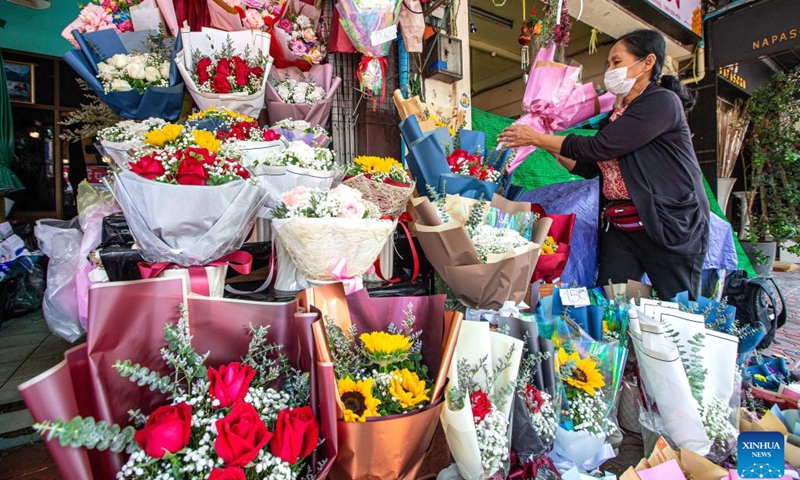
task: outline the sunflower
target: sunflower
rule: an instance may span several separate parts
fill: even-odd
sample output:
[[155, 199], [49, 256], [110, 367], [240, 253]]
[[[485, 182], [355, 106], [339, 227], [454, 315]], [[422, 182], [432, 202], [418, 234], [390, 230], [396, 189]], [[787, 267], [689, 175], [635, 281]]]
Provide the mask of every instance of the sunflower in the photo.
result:
[[216, 154], [218, 151], [220, 146], [220, 142], [213, 133], [205, 130], [194, 130], [192, 133], [194, 140], [198, 147], [204, 148], [210, 152]]
[[417, 373], [410, 371], [407, 369], [393, 371], [391, 378], [389, 392], [400, 404], [404, 408], [411, 408], [431, 399], [428, 395], [431, 389], [426, 389], [426, 382], [418, 377]]
[[409, 355], [409, 351], [413, 345], [411, 338], [405, 335], [399, 334], [392, 334], [382, 331], [362, 334], [359, 337], [363, 345], [363, 353], [366, 358], [373, 363], [378, 365], [383, 368], [395, 363], [400, 363], [407, 359]]
[[183, 125], [168, 124], [161, 128], [145, 133], [145, 142], [152, 146], [161, 147], [176, 140], [181, 134], [183, 130]]
[[[595, 394], [595, 390], [599, 389], [605, 386], [604, 380], [595, 360], [588, 358], [581, 358], [579, 354], [575, 352], [569, 354], [561, 347], [558, 352], [558, 364], [560, 368], [562, 378], [567, 384], [592, 396]], [[570, 372], [565, 375], [565, 371]]]
[[338, 380], [337, 384], [341, 401], [343, 406], [344, 418], [345, 422], [365, 422], [366, 418], [380, 416], [376, 408], [382, 403], [372, 395], [373, 379], [369, 378], [356, 382], [348, 377]]

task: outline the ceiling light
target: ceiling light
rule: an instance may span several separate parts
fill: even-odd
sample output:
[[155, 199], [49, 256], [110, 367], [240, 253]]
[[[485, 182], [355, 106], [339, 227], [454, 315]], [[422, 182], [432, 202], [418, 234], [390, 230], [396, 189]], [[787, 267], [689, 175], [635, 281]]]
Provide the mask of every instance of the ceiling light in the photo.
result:
[[32, 131], [28, 133], [31, 138], [37, 139], [40, 137], [40, 133], [37, 131]]

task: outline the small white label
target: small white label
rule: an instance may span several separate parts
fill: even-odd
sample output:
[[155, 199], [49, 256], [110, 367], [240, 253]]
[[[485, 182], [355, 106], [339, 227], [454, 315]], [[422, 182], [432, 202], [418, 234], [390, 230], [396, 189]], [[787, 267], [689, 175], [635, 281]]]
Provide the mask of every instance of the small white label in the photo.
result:
[[370, 37], [372, 46], [377, 46], [395, 40], [397, 37], [397, 25], [392, 25], [392, 26], [371, 33]]
[[591, 305], [587, 288], [585, 287], [579, 287], [581, 288], [560, 289], [559, 292], [562, 305], [567, 306], [582, 307]]

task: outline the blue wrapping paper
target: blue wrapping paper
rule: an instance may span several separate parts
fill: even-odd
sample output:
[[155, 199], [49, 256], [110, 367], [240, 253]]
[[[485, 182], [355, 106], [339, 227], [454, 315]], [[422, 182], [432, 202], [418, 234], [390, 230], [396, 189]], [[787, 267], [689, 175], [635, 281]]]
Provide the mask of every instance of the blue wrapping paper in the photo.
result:
[[587, 333], [596, 341], [601, 341], [603, 338], [603, 327], [604, 309], [602, 306], [592, 305], [581, 307], [576, 307], [572, 306], [566, 307], [563, 306], [560, 298], [559, 288], [554, 288], [552, 297], [545, 297], [552, 299], [547, 302], [553, 316], [566, 315], [573, 320]]
[[[454, 142], [446, 127], [423, 133], [416, 118], [413, 114], [400, 123], [400, 129], [408, 148], [406, 163], [418, 187], [420, 193], [427, 196], [427, 186], [431, 186], [440, 194], [458, 194], [465, 197], [477, 199], [491, 199], [501, 186], [508, 183], [509, 175], [505, 172], [498, 183], [481, 181], [473, 177], [451, 173], [446, 152], [454, 149]], [[486, 138], [484, 132], [465, 130], [459, 132], [460, 148], [471, 154], [486, 153]], [[488, 166], [497, 169], [502, 168], [511, 151], [507, 151]]]
[[158, 117], [170, 121], [176, 121], [183, 107], [184, 86], [174, 60], [174, 52], [181, 50], [180, 35], [174, 48], [171, 62], [169, 87], [148, 87], [142, 95], [137, 91], [105, 93], [101, 81], [96, 77], [98, 64], [116, 54], [129, 54], [134, 45], [141, 45], [142, 33], [133, 32], [133, 36], [123, 42], [124, 37], [112, 30], [105, 30], [82, 34], [77, 30], [73, 30], [73, 36], [82, 48], [67, 52], [63, 58], [89, 86], [95, 94], [117, 114], [125, 119], [142, 120], [152, 117]]

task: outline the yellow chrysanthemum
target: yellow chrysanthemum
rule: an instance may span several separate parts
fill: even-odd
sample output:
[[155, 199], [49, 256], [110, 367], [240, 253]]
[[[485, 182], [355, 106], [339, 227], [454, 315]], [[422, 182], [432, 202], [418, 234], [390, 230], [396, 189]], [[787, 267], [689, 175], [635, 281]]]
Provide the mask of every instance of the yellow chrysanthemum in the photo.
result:
[[428, 395], [431, 389], [426, 389], [426, 382], [420, 379], [417, 374], [406, 369], [393, 371], [391, 378], [389, 392], [400, 404], [404, 408], [411, 408], [431, 399]]
[[338, 379], [337, 384], [341, 401], [343, 405], [344, 419], [347, 422], [365, 422], [366, 418], [380, 416], [376, 408], [382, 403], [372, 395], [372, 390], [374, 379], [370, 378], [356, 382], [349, 378]]
[[541, 253], [546, 255], [555, 253], [558, 249], [558, 245], [553, 236], [548, 236], [542, 246], [542, 251]]
[[581, 358], [577, 351], [569, 354], [561, 347], [558, 352], [558, 366], [561, 367], [568, 364], [572, 367], [569, 375], [564, 375], [562, 370], [562, 379], [569, 385], [585, 392], [590, 395], [594, 395], [596, 390], [605, 386], [605, 383], [595, 361], [590, 358]]
[[216, 154], [218, 151], [220, 146], [220, 142], [213, 133], [205, 130], [194, 130], [192, 133], [195, 143], [198, 147], [207, 149], [209, 151]]
[[376, 332], [361, 334], [359, 337], [364, 347], [364, 355], [372, 362], [383, 368], [393, 364], [402, 362], [406, 359], [413, 344], [412, 340], [408, 336], [400, 334], [392, 334], [380, 331]]
[[145, 133], [145, 142], [150, 145], [158, 147], [163, 147], [164, 145], [174, 141], [181, 135], [183, 129], [183, 125], [168, 124], [161, 128]]

